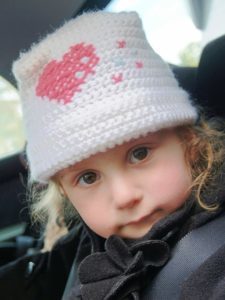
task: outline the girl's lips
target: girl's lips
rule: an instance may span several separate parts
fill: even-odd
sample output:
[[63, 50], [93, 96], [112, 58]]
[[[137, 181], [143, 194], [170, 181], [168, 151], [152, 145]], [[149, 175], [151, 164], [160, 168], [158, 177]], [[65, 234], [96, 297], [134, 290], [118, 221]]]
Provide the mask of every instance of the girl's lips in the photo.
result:
[[136, 220], [130, 222], [126, 225], [135, 225], [143, 223], [148, 220], [149, 220], [150, 217], [151, 219], [152, 214], [147, 214], [149, 215], [146, 215]]
[[148, 222], [149, 222], [153, 225], [154, 224], [162, 218], [166, 216], [165, 215], [161, 210], [162, 209], [159, 209], [155, 210], [155, 211], [143, 216], [144, 217], [141, 217], [133, 221], [127, 223], [129, 224], [126, 225], [139, 225], [144, 224]]

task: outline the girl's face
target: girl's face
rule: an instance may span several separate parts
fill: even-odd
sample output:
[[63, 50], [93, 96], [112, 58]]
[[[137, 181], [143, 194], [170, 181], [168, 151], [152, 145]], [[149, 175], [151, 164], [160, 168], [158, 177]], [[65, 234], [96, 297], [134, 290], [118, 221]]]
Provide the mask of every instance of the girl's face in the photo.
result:
[[149, 134], [147, 136], [132, 140], [105, 152], [96, 154], [85, 160], [76, 164], [72, 167], [65, 169], [58, 174], [58, 178], [64, 191], [86, 224], [96, 233], [105, 238], [113, 234], [128, 238], [139, 238], [146, 234], [157, 221], [176, 210], [184, 203], [188, 196], [191, 183], [191, 177], [184, 159], [184, 150], [179, 139], [173, 130], [165, 130], [160, 132]]

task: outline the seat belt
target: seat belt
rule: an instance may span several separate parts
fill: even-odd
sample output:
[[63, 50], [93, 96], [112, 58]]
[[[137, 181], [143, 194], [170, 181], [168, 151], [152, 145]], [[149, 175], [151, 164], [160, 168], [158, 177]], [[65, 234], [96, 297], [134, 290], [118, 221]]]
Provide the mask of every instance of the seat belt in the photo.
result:
[[146, 300], [175, 300], [179, 299], [183, 282], [205, 261], [225, 243], [225, 216], [223, 213], [222, 215], [200, 227], [193, 230], [183, 237], [175, 246], [172, 251], [172, 257], [168, 262], [159, 272], [150, 284], [144, 290], [141, 299]]
[[[77, 285], [79, 287], [78, 279], [77, 274], [77, 270], [76, 266], [75, 261], [74, 261], [71, 268], [67, 282], [62, 296], [61, 300], [66, 300], [71, 299], [71, 298], [70, 294], [73, 287]], [[73, 296], [73, 300], [80, 299], [80, 297]]]

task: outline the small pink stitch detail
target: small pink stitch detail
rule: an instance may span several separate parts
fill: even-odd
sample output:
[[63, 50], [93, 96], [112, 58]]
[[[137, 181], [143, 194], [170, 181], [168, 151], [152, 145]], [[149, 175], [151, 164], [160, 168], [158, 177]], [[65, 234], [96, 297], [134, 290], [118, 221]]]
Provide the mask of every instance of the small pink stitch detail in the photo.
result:
[[126, 44], [126, 41], [124, 40], [118, 40], [117, 43], [118, 48], [125, 48]]
[[88, 75], [95, 74], [94, 68], [95, 68], [99, 61], [99, 57], [95, 53], [95, 49], [93, 45], [84, 45], [84, 43], [80, 43], [70, 47], [69, 51], [65, 53], [60, 61], [54, 60], [47, 64], [39, 78], [38, 83], [36, 87], [36, 95], [42, 97], [47, 97], [50, 101], [52, 100], [66, 104], [71, 102], [73, 97], [76, 93], [81, 92], [81, 85], [85, 83]]
[[135, 64], [136, 64], [136, 68], [143, 68], [143, 62], [139, 61], [136, 61]]
[[113, 74], [112, 79], [114, 83], [115, 84], [116, 84], [122, 81], [123, 79], [123, 74], [122, 73], [118, 73], [120, 74], [114, 75]]

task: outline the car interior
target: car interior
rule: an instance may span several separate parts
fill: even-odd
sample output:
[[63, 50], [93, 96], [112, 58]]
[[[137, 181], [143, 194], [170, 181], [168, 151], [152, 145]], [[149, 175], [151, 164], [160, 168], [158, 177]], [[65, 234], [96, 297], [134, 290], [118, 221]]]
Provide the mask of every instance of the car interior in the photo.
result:
[[[79, 0], [69, 0], [65, 1], [55, 0], [37, 0], [33, 1], [25, 0], [16, 1], [10, 0], [2, 0], [0, 4], [0, 33], [1, 37], [0, 58], [0, 75], [11, 84], [16, 87], [16, 84], [11, 71], [12, 62], [17, 58], [20, 52], [29, 49], [30, 45], [65, 22], [83, 12], [88, 10], [105, 9], [112, 1], [108, 0], [104, 1], [98, 0], [91, 1]], [[14, 153], [0, 157], [0, 266], [25, 254], [29, 251], [34, 251], [41, 243], [38, 230], [31, 223], [29, 214], [27, 189], [28, 171], [25, 150], [25, 145], [24, 148]], [[224, 33], [208, 42], [202, 49], [198, 65], [194, 66], [184, 66], [169, 62], [170, 66], [179, 82], [182, 87], [189, 92], [192, 98], [199, 106], [204, 108], [208, 116], [213, 117], [220, 117], [223, 125], [225, 118], [225, 29]], [[213, 5], [212, 1], [186, 1], [191, 9], [192, 21], [198, 29], [203, 30], [207, 27], [207, 19], [209, 12]], [[222, 5], [223, 1], [218, 1], [214, 0]], [[163, 3], [168, 1], [161, 1], [163, 10]], [[0, 122], [1, 126], [4, 126], [3, 122]], [[224, 13], [225, 11], [225, 5], [223, 4]]]

